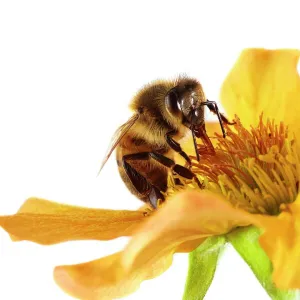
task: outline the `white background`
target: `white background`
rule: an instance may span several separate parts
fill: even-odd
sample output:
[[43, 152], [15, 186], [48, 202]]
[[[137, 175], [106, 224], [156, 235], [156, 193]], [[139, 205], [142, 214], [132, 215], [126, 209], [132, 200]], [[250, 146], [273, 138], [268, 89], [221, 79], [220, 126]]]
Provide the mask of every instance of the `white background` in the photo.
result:
[[[134, 93], [144, 84], [156, 78], [169, 78], [184, 72], [199, 79], [203, 83], [208, 99], [217, 100], [221, 83], [242, 48], [249, 47], [285, 48], [290, 47], [299, 48], [300, 17], [296, 1], [128, 1], [0, 1], [0, 214], [14, 213], [27, 197], [36, 196], [71, 204], [93, 207], [136, 209], [140, 204], [124, 187], [118, 176], [115, 161], [110, 160], [100, 177], [96, 177], [100, 162], [113, 132], [128, 116], [127, 106]], [[12, 243], [5, 232], [0, 231], [0, 299], [71, 299], [53, 283], [52, 270], [55, 265], [81, 262], [95, 259], [118, 250], [127, 242], [125, 238], [109, 242], [72, 242], [49, 247], [42, 247], [28, 242]], [[269, 299], [247, 267], [233, 250], [229, 249], [224, 256], [206, 299]], [[173, 266], [162, 276], [142, 284], [141, 288], [126, 299], [181, 299], [187, 267], [187, 254], [176, 255]]]

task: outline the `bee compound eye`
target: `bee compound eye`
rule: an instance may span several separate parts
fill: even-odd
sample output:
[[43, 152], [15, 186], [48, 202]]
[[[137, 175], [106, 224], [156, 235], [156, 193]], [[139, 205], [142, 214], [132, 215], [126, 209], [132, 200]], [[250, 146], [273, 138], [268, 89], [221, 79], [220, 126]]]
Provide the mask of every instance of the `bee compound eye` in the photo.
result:
[[165, 98], [165, 102], [166, 108], [171, 115], [177, 115], [181, 114], [181, 107], [179, 102], [179, 98], [175, 90], [170, 90], [172, 91], [169, 91]]
[[202, 122], [203, 118], [200, 110], [198, 109], [196, 109], [192, 111], [191, 118], [191, 123], [194, 125], [198, 125]]

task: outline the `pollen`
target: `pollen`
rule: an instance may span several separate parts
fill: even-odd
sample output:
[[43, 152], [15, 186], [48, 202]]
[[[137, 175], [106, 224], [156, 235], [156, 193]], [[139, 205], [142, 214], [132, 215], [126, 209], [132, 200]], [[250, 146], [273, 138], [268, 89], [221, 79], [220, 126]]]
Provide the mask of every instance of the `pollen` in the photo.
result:
[[[272, 215], [278, 214], [283, 204], [293, 202], [298, 194], [300, 171], [300, 156], [297, 147], [295, 137], [290, 138], [287, 127], [282, 123], [278, 125], [272, 120], [263, 121], [263, 116], [261, 114], [257, 127], [252, 127], [248, 130], [244, 128], [241, 122], [236, 115], [236, 125], [226, 127], [227, 135], [225, 139], [221, 135], [215, 134], [217, 141], [214, 152], [202, 145], [198, 145], [200, 156], [200, 162], [196, 161], [195, 157], [192, 157], [192, 171], [204, 181], [205, 189], [224, 195], [230, 203], [249, 212]], [[196, 188], [195, 183], [189, 182], [188, 185]]]

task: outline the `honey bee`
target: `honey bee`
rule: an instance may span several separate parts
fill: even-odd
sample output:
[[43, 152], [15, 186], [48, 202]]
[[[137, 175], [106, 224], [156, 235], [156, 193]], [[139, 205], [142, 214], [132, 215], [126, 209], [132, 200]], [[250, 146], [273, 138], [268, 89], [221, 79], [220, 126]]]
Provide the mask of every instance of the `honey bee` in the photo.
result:
[[[101, 166], [99, 173], [116, 148], [116, 157], [120, 175], [129, 190], [141, 200], [156, 208], [159, 199], [164, 202], [164, 194], [168, 188], [168, 178], [170, 170], [175, 174], [179, 175], [175, 180], [175, 184], [181, 184], [180, 177], [196, 181], [199, 187], [204, 188], [196, 176], [190, 169], [191, 159], [182, 149], [180, 143], [186, 136], [192, 133], [197, 160], [201, 159], [197, 150], [196, 138], [201, 138], [211, 144], [205, 129], [204, 106], [217, 115], [224, 138], [225, 136], [223, 123], [231, 124], [225, 116], [220, 113], [216, 102], [207, 100], [201, 85], [196, 79], [182, 76], [174, 80], [157, 80], [143, 87], [132, 100], [130, 106], [134, 113], [130, 119], [116, 130]], [[178, 153], [185, 159], [188, 167], [177, 164], [174, 160], [174, 152]]]

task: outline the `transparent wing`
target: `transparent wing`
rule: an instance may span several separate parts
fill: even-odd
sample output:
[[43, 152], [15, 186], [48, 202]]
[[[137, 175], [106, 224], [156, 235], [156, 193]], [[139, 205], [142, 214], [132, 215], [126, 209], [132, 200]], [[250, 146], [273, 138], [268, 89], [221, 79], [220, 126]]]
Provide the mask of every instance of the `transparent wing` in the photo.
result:
[[135, 123], [138, 120], [139, 116], [138, 114], [135, 114], [125, 123], [118, 128], [115, 132], [111, 140], [105, 156], [101, 164], [100, 169], [98, 173], [99, 176], [99, 174], [108, 160], [114, 150], [124, 136], [128, 131]]

